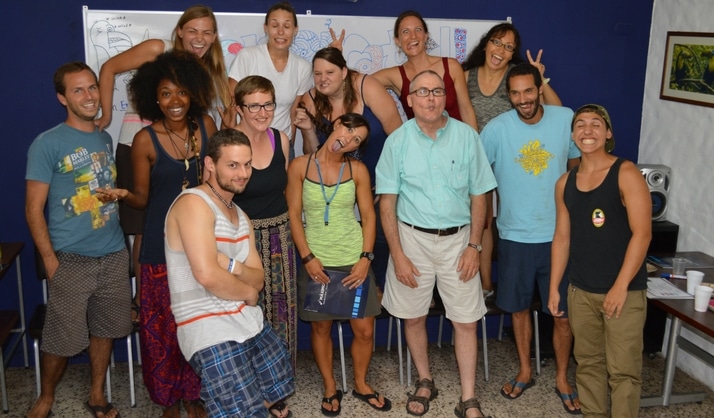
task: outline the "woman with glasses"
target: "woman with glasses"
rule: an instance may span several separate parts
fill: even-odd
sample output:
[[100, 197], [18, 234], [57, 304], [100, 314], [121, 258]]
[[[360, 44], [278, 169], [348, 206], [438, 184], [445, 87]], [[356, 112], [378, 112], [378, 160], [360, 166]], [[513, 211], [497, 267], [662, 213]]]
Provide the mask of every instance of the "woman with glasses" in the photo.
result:
[[[506, 75], [509, 69], [519, 63], [524, 61], [521, 55], [521, 41], [519, 33], [511, 23], [501, 23], [491, 28], [481, 39], [479, 44], [475, 47], [462, 65], [468, 89], [468, 94], [478, 120], [478, 130], [481, 131], [491, 119], [513, 108], [506, 87]], [[487, 193], [487, 208], [486, 225], [483, 236], [480, 269], [482, 284], [485, 297], [493, 295], [492, 271], [493, 237], [492, 233], [493, 211], [493, 193]], [[544, 104], [560, 106], [561, 102], [558, 96], [548, 83], [549, 79], [544, 77], [545, 67], [540, 61], [542, 54], [540, 49], [535, 61], [527, 50], [527, 57], [531, 64], [538, 68], [543, 78], [543, 94], [541, 99]]]
[[[241, 122], [235, 127], [249, 138], [252, 150], [252, 175], [243, 193], [236, 194], [233, 200], [251, 219], [255, 234], [255, 242], [263, 264], [265, 283], [259, 302], [267, 321], [287, 345], [291, 355], [293, 371], [296, 365], [297, 337], [296, 288], [295, 279], [295, 252], [292, 240], [285, 195], [289, 149], [288, 135], [272, 126], [276, 109], [276, 99], [274, 87], [270, 80], [261, 76], [253, 75], [241, 79], [234, 89], [234, 100]], [[272, 416], [285, 417], [289, 414], [285, 401], [279, 401], [270, 408]]]
[[[524, 61], [521, 55], [521, 41], [519, 33], [511, 23], [501, 23], [491, 28], [481, 39], [479, 44], [475, 47], [462, 65], [471, 102], [477, 115], [479, 131], [494, 117], [511, 109], [512, 107], [506, 90], [505, 77], [508, 70], [515, 65]], [[549, 79], [544, 77], [545, 67], [540, 61], [542, 54], [541, 49], [534, 60], [529, 50], [526, 55], [530, 63], [539, 69], [543, 78], [543, 103], [551, 105], [562, 105], [559, 97], [548, 83]]]
[[[323, 145], [314, 152], [294, 159], [289, 168], [287, 195], [293, 236], [303, 264], [298, 277], [300, 318], [311, 323], [311, 339], [313, 354], [323, 381], [324, 394], [319, 408], [324, 416], [338, 416], [341, 411], [342, 391], [338, 390], [333, 370], [333, 348], [331, 329], [333, 320], [349, 320], [354, 336], [351, 347], [354, 370], [354, 397], [379, 411], [390, 411], [391, 401], [377, 392], [365, 381], [372, 353], [374, 318], [380, 311], [380, 304], [377, 298], [373, 273], [371, 269], [376, 222], [369, 172], [364, 164], [350, 156], [356, 150], [366, 148], [371, 127], [363, 116], [355, 113], [346, 113], [335, 119], [331, 133]], [[304, 306], [309, 281], [324, 284], [331, 283], [327, 270], [347, 273], [338, 285], [356, 289], [366, 282], [366, 306], [363, 315], [356, 318], [306, 310]], [[357, 221], [355, 214], [356, 201], [362, 223]]]
[[396, 67], [385, 68], [373, 74], [385, 87], [392, 90], [398, 95], [405, 113], [409, 120], [415, 116], [407, 103], [407, 97], [410, 92], [410, 82], [415, 75], [426, 70], [431, 70], [435, 72], [444, 80], [446, 91], [446, 110], [450, 116], [466, 123], [477, 129], [477, 119], [469, 99], [462, 68], [454, 58], [432, 56], [428, 54], [427, 48], [429, 37], [427, 25], [422, 16], [417, 11], [409, 10], [400, 14], [396, 20], [394, 28], [394, 38], [396, 46], [405, 54], [407, 59], [405, 63]]

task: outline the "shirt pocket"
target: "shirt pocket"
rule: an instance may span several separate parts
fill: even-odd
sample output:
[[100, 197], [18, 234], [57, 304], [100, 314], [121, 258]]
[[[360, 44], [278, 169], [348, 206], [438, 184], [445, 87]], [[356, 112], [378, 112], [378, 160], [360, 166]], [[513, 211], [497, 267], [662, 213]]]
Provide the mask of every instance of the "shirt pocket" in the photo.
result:
[[468, 164], [456, 163], [452, 163], [450, 168], [450, 172], [448, 176], [448, 180], [449, 186], [455, 190], [460, 190], [468, 188], [468, 181], [469, 175]]

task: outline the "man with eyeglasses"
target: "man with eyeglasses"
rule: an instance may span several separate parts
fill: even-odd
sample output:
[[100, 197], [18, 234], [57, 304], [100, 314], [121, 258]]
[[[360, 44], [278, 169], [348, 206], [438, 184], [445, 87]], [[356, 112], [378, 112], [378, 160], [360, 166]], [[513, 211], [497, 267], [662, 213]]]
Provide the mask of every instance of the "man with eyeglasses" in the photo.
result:
[[478, 275], [481, 244], [485, 215], [485, 193], [497, 186], [487, 161], [477, 132], [468, 125], [449, 117], [445, 110], [446, 93], [443, 80], [435, 72], [428, 70], [416, 75], [411, 83], [412, 90], [406, 100], [416, 115], [388, 137], [376, 169], [376, 192], [381, 195], [380, 212], [390, 250], [383, 304], [390, 314], [404, 319], [407, 344], [418, 372], [415, 392], [408, 395], [406, 409], [409, 414], [421, 416], [429, 410], [429, 402], [438, 395], [430, 370], [427, 347], [426, 317], [436, 283], [445, 306], [447, 318], [452, 321], [455, 332], [455, 349], [462, 387], [460, 400], [455, 409], [457, 416], [466, 416], [466, 409], [481, 410], [475, 395], [475, 378], [477, 358], [476, 324], [486, 311]]
[[[492, 119], [481, 133], [485, 150], [497, 180], [499, 201], [497, 227], [499, 232], [498, 253], [499, 272], [496, 303], [499, 308], [512, 314], [513, 328], [519, 360], [519, 373], [500, 389], [501, 395], [510, 400], [516, 399], [536, 383], [532, 376], [530, 346], [533, 332], [529, 315], [537, 284], [544, 312], [551, 314], [544, 306], [549, 296], [551, 245], [555, 228], [555, 205], [554, 196], [555, 184], [560, 176], [579, 162], [580, 153], [570, 138], [570, 128], [573, 112], [567, 107], [541, 105], [540, 98], [543, 86], [539, 69], [528, 63], [519, 63], [506, 74], [506, 86], [513, 109]], [[556, 391], [567, 413], [580, 414], [577, 393], [567, 381], [567, 368], [573, 339], [566, 314], [554, 319], [553, 345], [556, 363]], [[561, 301], [560, 311], [567, 312], [566, 302], [567, 278], [560, 283]]]

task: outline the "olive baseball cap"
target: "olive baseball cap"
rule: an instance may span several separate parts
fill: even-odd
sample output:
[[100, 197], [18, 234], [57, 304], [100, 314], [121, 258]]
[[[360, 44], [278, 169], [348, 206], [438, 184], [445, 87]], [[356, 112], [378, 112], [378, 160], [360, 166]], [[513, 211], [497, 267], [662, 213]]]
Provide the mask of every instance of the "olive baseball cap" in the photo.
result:
[[612, 137], [607, 140], [605, 146], [605, 150], [609, 153], [613, 151], [615, 147], [614, 132], [612, 126], [611, 120], [607, 111], [603, 106], [596, 104], [586, 104], [577, 109], [574, 113], [573, 118], [571, 124], [571, 132], [572, 132], [576, 118], [579, 114], [584, 113], [594, 113], [598, 115], [605, 121], [607, 129], [609, 129], [613, 135]]

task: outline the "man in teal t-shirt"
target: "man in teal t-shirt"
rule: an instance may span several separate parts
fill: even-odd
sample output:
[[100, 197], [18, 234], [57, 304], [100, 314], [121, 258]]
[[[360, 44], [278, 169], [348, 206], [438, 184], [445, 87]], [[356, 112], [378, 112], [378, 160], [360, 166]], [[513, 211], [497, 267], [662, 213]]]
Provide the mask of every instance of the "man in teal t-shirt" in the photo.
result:
[[[47, 417], [54, 401], [55, 389], [66, 367], [69, 358], [88, 348], [92, 377], [90, 393], [86, 406], [96, 416], [117, 417], [119, 412], [104, 398], [104, 383], [114, 338], [126, 336], [131, 330], [130, 313], [131, 293], [129, 277], [129, 257], [118, 220], [116, 200], [100, 191], [113, 187], [116, 175], [111, 136], [95, 128], [94, 121], [99, 109], [99, 94], [96, 75], [85, 63], [76, 62], [63, 65], [55, 73], [54, 84], [58, 100], [68, 110], [65, 122], [39, 135], [29, 148], [26, 175], [26, 211], [28, 226], [46, 271], [49, 290], [49, 296], [42, 338], [41, 393], [27, 417]], [[44, 206], [48, 206], [49, 220], [44, 217]]]

